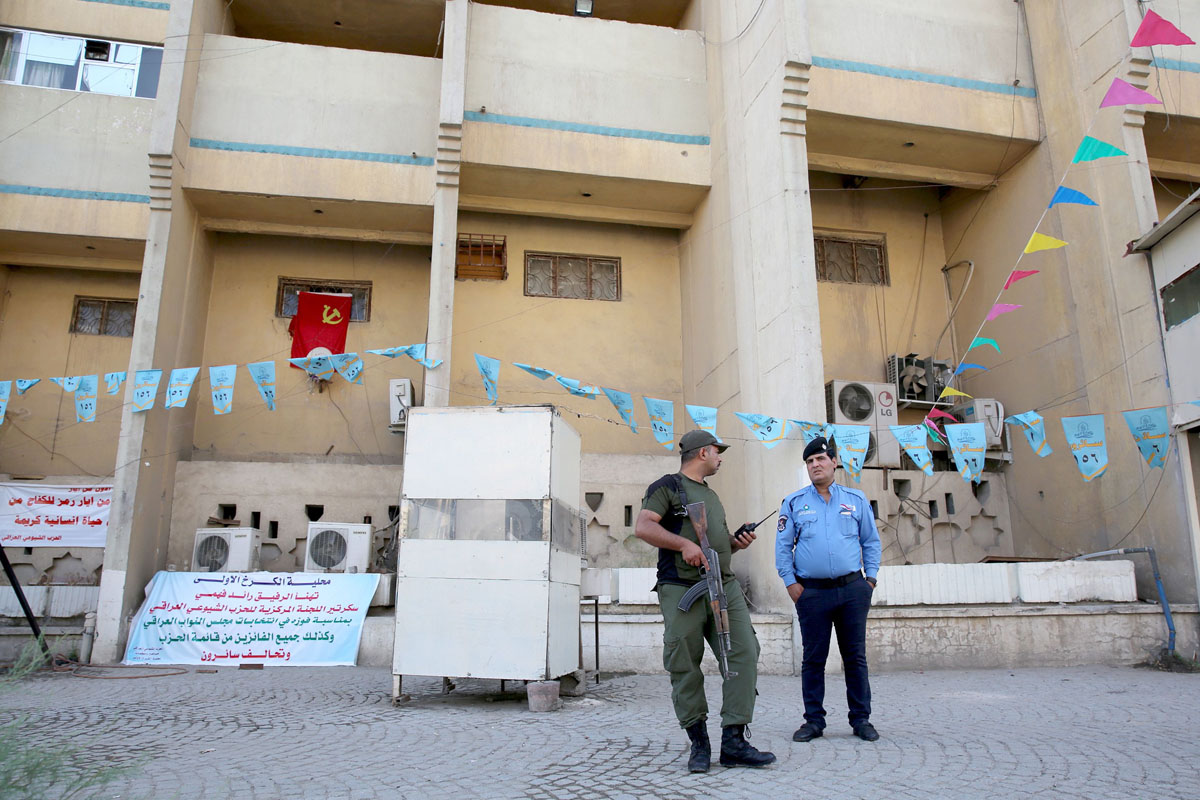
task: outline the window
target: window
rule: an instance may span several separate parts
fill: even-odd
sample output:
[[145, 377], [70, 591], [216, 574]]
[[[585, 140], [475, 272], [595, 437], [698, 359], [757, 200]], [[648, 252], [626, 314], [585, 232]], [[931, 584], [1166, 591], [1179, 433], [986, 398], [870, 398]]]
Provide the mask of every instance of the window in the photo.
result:
[[506, 237], [501, 235], [459, 233], [455, 279], [475, 279], [504, 280], [507, 276], [506, 261]]
[[621, 295], [620, 274], [620, 258], [525, 252], [525, 295], [533, 296], [618, 301]]
[[155, 98], [162, 60], [162, 49], [133, 44], [55, 35], [12, 29], [0, 28], [0, 82], [123, 96]]
[[81, 297], [76, 296], [70, 332], [80, 334], [132, 337], [136, 310], [136, 300]]
[[1200, 263], [1165, 285], [1161, 291], [1162, 303], [1166, 329], [1169, 330], [1200, 314]]
[[886, 238], [883, 234], [866, 234], [843, 232], [818, 232], [815, 236], [815, 244], [818, 280], [835, 282], [877, 285], [890, 285], [887, 263]]
[[279, 277], [276, 311], [276, 317], [293, 318], [297, 311], [298, 293], [303, 292], [340, 293], [353, 295], [351, 322], [367, 322], [370, 318], [371, 295], [372, 283], [367, 281], [348, 281]]

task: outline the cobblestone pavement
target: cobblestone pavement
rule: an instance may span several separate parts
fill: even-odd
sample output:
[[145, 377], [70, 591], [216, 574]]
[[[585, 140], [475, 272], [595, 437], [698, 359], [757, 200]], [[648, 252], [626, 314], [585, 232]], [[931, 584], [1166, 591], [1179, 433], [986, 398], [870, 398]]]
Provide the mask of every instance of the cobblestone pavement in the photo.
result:
[[[799, 678], [763, 676], [752, 743], [779, 755], [777, 765], [760, 770], [715, 768], [706, 776], [685, 773], [686, 737], [673, 721], [666, 676], [628, 676], [609, 679], [555, 713], [529, 713], [522, 693], [499, 694], [498, 681], [461, 681], [453, 694], [441, 696], [439, 680], [405, 678], [412, 701], [392, 707], [389, 670], [364, 668], [278, 668], [253, 671], [230, 669], [141, 680], [84, 680], [68, 674], [35, 676], [0, 697], [0, 722], [22, 716], [27, 734], [47, 743], [86, 748], [86, 763], [141, 761], [135, 775], [103, 796], [166, 798], [526, 798], [558, 800], [577, 798], [654, 798], [658, 800], [819, 797], [880, 798], [1200, 798], [1200, 742], [1193, 732], [1200, 713], [1200, 676], [1132, 668], [1086, 668], [890, 673], [873, 676], [874, 720], [884, 738], [869, 744], [849, 735], [841, 676], [829, 677], [829, 725], [824, 738], [802, 745], [789, 740], [801, 720]], [[717, 707], [718, 680], [708, 678], [710, 703]], [[709, 730], [720, 741], [715, 714]]]

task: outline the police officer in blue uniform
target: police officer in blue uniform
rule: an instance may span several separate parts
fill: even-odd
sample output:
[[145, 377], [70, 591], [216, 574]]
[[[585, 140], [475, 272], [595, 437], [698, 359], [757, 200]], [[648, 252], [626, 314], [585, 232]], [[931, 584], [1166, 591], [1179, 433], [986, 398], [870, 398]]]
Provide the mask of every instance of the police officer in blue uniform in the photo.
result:
[[882, 546], [870, 504], [864, 493], [833, 482], [838, 463], [835, 447], [819, 435], [806, 446], [803, 456], [812, 485], [789, 495], [781, 504], [776, 541], [776, 568], [796, 608], [803, 645], [801, 674], [805, 723], [793, 734], [793, 741], [807, 742], [823, 735], [825, 724], [825, 666], [829, 650], [831, 629], [835, 629], [844, 666], [850, 724], [856, 736], [870, 742], [880, 737], [869, 720], [871, 711], [865, 639], [866, 621], [880, 563]]

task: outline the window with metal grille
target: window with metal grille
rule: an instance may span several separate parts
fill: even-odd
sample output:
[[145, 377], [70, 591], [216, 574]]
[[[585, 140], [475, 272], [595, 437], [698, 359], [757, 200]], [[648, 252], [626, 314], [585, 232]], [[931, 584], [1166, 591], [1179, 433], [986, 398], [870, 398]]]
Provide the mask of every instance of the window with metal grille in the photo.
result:
[[370, 318], [372, 284], [368, 281], [351, 281], [280, 277], [278, 285], [276, 312], [276, 317], [289, 318], [294, 317], [297, 311], [298, 296], [299, 292], [339, 293], [353, 295], [351, 322], [367, 322]]
[[617, 301], [621, 299], [620, 258], [564, 254], [539, 253], [526, 251], [525, 256], [525, 295], [532, 296]]
[[816, 254], [818, 280], [837, 282], [876, 285], [890, 285], [887, 261], [886, 238], [884, 234], [868, 234], [837, 232], [817, 232], [814, 238]]
[[132, 337], [136, 310], [136, 300], [82, 297], [76, 296], [70, 329], [71, 333], [125, 337]]
[[456, 263], [456, 279], [506, 280], [507, 275], [506, 237], [502, 235], [459, 233]]

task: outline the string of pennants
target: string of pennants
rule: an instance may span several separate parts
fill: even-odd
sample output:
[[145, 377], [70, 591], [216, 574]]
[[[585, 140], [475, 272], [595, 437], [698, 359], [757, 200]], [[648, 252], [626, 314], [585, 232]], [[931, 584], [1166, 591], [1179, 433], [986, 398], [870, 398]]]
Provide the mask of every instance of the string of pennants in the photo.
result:
[[[934, 407], [919, 425], [889, 426], [893, 435], [920, 470], [933, 473], [929, 438], [947, 446], [964, 481], [980, 481], [986, 449], [985, 423], [960, 423], [951, 415]], [[806, 443], [819, 434], [836, 441], [843, 465], [857, 483], [868, 448], [871, 426], [812, 422], [735, 411], [735, 416], [768, 448], [773, 448], [798, 429]], [[1060, 204], [1099, 206], [1091, 197], [1059, 182], [1033, 233], [952, 376], [957, 379], [969, 370], [988, 371], [987, 365], [965, 360], [973, 350], [982, 354], [989, 347], [1002, 354], [998, 340], [980, 336], [986, 324], [1023, 306], [998, 300], [1018, 282], [1040, 274], [1040, 269], [1017, 269], [1025, 255], [1066, 247], [1070, 243], [1037, 231], [1049, 210]], [[1092, 481], [1107, 471], [1108, 461], [1104, 414], [1062, 417], [1064, 435], [1084, 480]], [[1165, 406], [1121, 412], [1143, 458], [1151, 468], [1163, 468], [1168, 450], [1169, 425]], [[620, 390], [589, 385], [541, 367], [512, 362], [517, 367], [543, 381], [552, 378], [571, 395], [594, 399], [603, 392], [632, 431], [638, 433], [632, 395]], [[330, 381], [335, 373], [359, 386], [365, 365], [356, 352], [287, 360], [315, 379]], [[74, 395], [77, 423], [95, 422], [100, 375], [48, 378], [66, 392]], [[1130, 47], [1196, 44], [1175, 26], [1152, 11], [1147, 11]], [[674, 448], [674, 401], [643, 397], [654, 439], [669, 450]], [[238, 364], [208, 367], [214, 415], [231, 413]], [[1054, 452], [1047, 442], [1044, 418], [1034, 410], [1007, 417], [1005, 422], [1020, 429], [1035, 454], [1044, 458]], [[143, 414], [154, 407], [164, 370], [137, 370], [133, 376], [132, 411]], [[173, 368], [167, 379], [164, 403], [166, 409], [185, 407], [201, 367]], [[1157, 97], [1115, 77], [1099, 107], [1162, 103]], [[268, 410], [275, 411], [275, 361], [263, 361], [244, 365]], [[1128, 155], [1108, 143], [1085, 134], [1070, 165]], [[497, 403], [500, 360], [478, 354], [474, 357], [490, 403]], [[428, 369], [437, 368], [443, 361], [427, 358], [425, 343], [365, 351], [391, 359], [405, 354]], [[14, 381], [19, 396], [40, 382], [40, 378], [0, 381], [0, 425], [4, 420]], [[717, 408], [686, 404], [687, 412], [697, 427], [716, 434]], [[122, 371], [103, 374], [106, 394], [117, 395], [128, 374]], [[948, 385], [938, 398], [973, 396]], [[938, 427], [938, 418], [953, 420]]]

